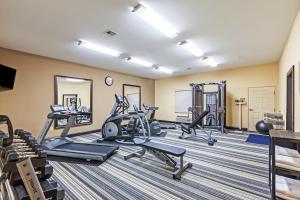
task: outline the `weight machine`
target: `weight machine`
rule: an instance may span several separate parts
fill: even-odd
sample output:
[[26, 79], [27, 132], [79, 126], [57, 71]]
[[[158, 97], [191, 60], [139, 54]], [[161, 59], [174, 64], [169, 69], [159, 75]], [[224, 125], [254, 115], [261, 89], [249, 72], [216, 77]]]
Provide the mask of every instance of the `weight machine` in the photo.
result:
[[[193, 121], [202, 113], [206, 110], [209, 112], [206, 117], [206, 119], [202, 121], [200, 125], [205, 128], [220, 129], [221, 133], [226, 133], [226, 81], [220, 81], [222, 82], [200, 83], [191, 83], [190, 85], [192, 88], [192, 106], [190, 110], [192, 113], [192, 117]], [[218, 90], [214, 91], [208, 91], [210, 92], [205, 91], [205, 86], [216, 86]]]

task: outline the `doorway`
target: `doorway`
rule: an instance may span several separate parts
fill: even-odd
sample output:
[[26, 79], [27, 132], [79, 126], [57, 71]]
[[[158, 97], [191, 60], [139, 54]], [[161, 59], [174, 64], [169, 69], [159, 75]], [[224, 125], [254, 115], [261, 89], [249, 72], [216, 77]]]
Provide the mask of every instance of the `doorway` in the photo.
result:
[[289, 71], [287, 74], [287, 88], [286, 105], [286, 129], [290, 131], [294, 131], [294, 65]]
[[255, 126], [258, 121], [263, 120], [264, 116], [264, 113], [271, 113], [275, 112], [275, 87], [254, 87], [248, 89], [249, 102], [248, 123], [248, 130], [251, 131], [256, 131], [256, 130]]

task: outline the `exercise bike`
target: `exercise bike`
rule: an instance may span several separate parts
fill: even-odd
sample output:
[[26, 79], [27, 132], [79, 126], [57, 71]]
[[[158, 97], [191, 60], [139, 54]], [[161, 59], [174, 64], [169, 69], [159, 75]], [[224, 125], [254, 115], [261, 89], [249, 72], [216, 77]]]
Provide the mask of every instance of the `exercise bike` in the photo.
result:
[[[148, 121], [143, 111], [138, 111], [135, 106], [135, 111], [127, 111], [130, 106], [128, 101], [126, 97], [123, 97], [115, 93], [115, 103], [109, 115], [103, 123], [101, 131], [102, 135], [102, 139], [97, 140], [98, 142], [107, 141], [115, 141], [119, 143], [132, 144], [135, 137], [143, 138], [145, 139], [150, 137], [150, 130]], [[125, 126], [121, 125], [124, 119], [129, 119], [128, 124]], [[147, 126], [147, 128], [144, 127]], [[147, 135], [148, 132], [148, 137]]]
[[[159, 136], [163, 133], [165, 133], [166, 132], [161, 132], [161, 125], [159, 121], [155, 119], [155, 115], [156, 111], [160, 108], [158, 107], [152, 106], [148, 106], [144, 104], [143, 105], [144, 108], [145, 112], [144, 110], [146, 117], [150, 112], [150, 118], [149, 116], [148, 122], [150, 127], [150, 131], [152, 136]], [[147, 129], [147, 126], [146, 127]]]
[[160, 135], [162, 133], [166, 133], [164, 132], [166, 131], [158, 133], [158, 127], [160, 127], [160, 131], [164, 129], [176, 129], [176, 124], [174, 123], [169, 123], [163, 122], [165, 123], [160, 123], [155, 117], [156, 112], [159, 108], [160, 107], [148, 106], [144, 104], [143, 105], [144, 109], [145, 109], [147, 114], [150, 113], [150, 117], [148, 119], [150, 126], [150, 128], [153, 127], [151, 130], [152, 135]]

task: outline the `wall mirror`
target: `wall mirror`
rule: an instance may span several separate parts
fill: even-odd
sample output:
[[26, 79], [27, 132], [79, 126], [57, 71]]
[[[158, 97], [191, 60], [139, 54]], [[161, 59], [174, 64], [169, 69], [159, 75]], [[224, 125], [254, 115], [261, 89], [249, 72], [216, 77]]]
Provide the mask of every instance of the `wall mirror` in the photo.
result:
[[139, 110], [140, 108], [141, 110], [141, 86], [135, 85], [123, 84], [123, 97], [125, 97], [127, 98], [130, 105], [128, 111], [132, 111], [134, 110], [133, 105], [137, 106]]
[[[55, 75], [55, 104], [64, 105], [65, 109], [72, 112], [73, 111], [90, 112], [91, 114], [90, 116], [85, 115], [81, 115], [77, 116], [72, 126], [76, 126], [92, 124], [92, 89], [93, 82], [91, 79], [87, 79], [72, 77], [63, 76]], [[55, 128], [62, 128], [67, 124], [67, 120], [57, 120], [55, 123]]]

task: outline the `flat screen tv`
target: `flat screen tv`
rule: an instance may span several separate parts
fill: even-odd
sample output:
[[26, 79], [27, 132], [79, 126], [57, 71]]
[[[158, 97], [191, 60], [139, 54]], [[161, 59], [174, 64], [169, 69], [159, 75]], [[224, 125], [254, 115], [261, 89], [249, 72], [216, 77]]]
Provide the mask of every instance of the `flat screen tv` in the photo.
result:
[[3, 65], [1, 63], [0, 66], [0, 87], [9, 88], [9, 89], [13, 89], [15, 80], [16, 73], [16, 69], [11, 68]]

